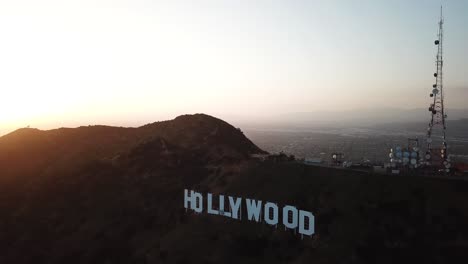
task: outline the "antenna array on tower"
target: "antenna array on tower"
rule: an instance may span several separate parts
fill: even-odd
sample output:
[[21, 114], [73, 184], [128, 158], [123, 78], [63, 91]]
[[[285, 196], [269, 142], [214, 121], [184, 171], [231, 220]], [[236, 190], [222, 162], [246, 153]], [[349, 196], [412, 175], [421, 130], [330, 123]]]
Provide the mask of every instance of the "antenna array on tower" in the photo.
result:
[[450, 160], [447, 153], [446, 130], [446, 120], [447, 116], [445, 112], [444, 105], [443, 82], [443, 25], [444, 21], [442, 13], [442, 6], [441, 11], [437, 38], [434, 43], [437, 47], [436, 64], [436, 71], [434, 74], [435, 82], [432, 86], [430, 96], [432, 100], [428, 110], [430, 111], [431, 117], [427, 130], [427, 136], [426, 141], [427, 145], [427, 149], [425, 157], [427, 165], [439, 167], [448, 173], [450, 170]]

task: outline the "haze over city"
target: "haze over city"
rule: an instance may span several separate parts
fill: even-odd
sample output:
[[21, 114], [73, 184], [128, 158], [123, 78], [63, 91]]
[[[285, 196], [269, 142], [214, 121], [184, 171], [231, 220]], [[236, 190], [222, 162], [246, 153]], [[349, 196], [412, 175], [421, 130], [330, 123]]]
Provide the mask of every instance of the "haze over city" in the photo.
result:
[[272, 119], [281, 114], [329, 111], [346, 113], [353, 109], [380, 110], [391, 108], [414, 109], [427, 108], [433, 80], [435, 50], [433, 42], [436, 37], [440, 6], [444, 6], [445, 27], [444, 52], [444, 83], [447, 109], [464, 109], [468, 93], [468, 59], [466, 51], [468, 44], [468, 29], [467, 25], [468, 1], [196, 1], [133, 1], [5, 1], [0, 3], [0, 86], [3, 92], [0, 107], [0, 135], [28, 125], [44, 129], [66, 126], [97, 124], [132, 126], [174, 117], [180, 114], [201, 112], [229, 119], [246, 119], [258, 116]]

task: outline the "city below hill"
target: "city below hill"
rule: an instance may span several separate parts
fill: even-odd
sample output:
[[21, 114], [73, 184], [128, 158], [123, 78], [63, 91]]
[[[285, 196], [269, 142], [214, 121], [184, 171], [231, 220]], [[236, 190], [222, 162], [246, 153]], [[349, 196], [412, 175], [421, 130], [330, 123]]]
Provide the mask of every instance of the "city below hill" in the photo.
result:
[[[27, 128], [17, 130], [0, 138], [0, 263], [311, 263], [464, 263], [468, 256], [468, 182], [409, 176], [390, 176], [304, 165], [291, 158], [258, 159], [270, 155], [251, 142], [241, 130], [219, 119], [203, 114], [179, 116], [173, 120], [153, 123], [137, 128], [98, 126], [63, 128], [45, 131]], [[195, 214], [184, 209], [184, 189], [270, 201], [283, 205], [294, 205], [315, 215], [315, 235], [302, 237], [290, 230], [244, 219], [237, 220], [209, 214]]]

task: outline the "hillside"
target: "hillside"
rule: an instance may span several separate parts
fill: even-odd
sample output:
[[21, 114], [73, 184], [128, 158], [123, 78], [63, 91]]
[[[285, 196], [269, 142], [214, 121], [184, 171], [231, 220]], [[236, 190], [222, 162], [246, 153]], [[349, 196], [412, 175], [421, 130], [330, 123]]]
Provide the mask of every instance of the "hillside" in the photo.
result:
[[[185, 115], [173, 120], [149, 124], [138, 128], [118, 128], [101, 126], [45, 131], [22, 129], [0, 138], [0, 263], [286, 263], [455, 263], [468, 257], [468, 183], [415, 177], [393, 177], [309, 166], [290, 161], [279, 162], [267, 161], [262, 162], [248, 157], [254, 153], [264, 153], [237, 129], [221, 120], [205, 115]], [[272, 201], [282, 204], [291, 204], [314, 213], [316, 221], [316, 235], [302, 238], [288, 230], [246, 220], [235, 220], [207, 214], [195, 214], [183, 208], [183, 193], [184, 189]]]
[[17, 130], [0, 138], [0, 167], [2, 171], [0, 182], [19, 178], [32, 177], [36, 178], [42, 174], [66, 173], [71, 170], [80, 168], [87, 163], [97, 160], [113, 159], [139, 145], [158, 137], [162, 137], [166, 140], [183, 148], [201, 152], [206, 159], [240, 159], [248, 157], [251, 153], [259, 153], [263, 152], [244, 136], [242, 132], [222, 120], [202, 114], [180, 116], [170, 121], [157, 122], [137, 128], [131, 128], [100, 126], [93, 126], [74, 128], [63, 128], [46, 131], [27, 128]]

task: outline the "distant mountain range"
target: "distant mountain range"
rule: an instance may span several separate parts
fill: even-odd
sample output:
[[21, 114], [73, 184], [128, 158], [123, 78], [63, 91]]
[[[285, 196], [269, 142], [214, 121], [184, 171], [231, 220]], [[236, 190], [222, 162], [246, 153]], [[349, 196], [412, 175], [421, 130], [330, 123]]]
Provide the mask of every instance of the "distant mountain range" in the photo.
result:
[[[429, 121], [430, 117], [430, 112], [426, 109], [419, 108], [415, 109], [382, 108], [376, 109], [359, 109], [348, 111], [327, 112], [301, 113], [291, 114], [284, 116], [289, 119], [298, 121], [303, 120], [330, 122], [334, 121], [347, 123], [368, 124], [386, 123], [397, 122], [422, 122]], [[445, 109], [449, 120], [455, 120], [464, 118], [468, 118], [468, 109]]]
[[[384, 108], [376, 109], [358, 109], [343, 111], [322, 111], [308, 112], [286, 113], [259, 117], [254, 120], [247, 118], [231, 118], [234, 120], [239, 120], [237, 123], [252, 127], [254, 126], [261, 127], [341, 127], [370, 126], [389, 123], [427, 123], [430, 119], [430, 114], [428, 110], [420, 108], [414, 109]], [[468, 109], [447, 109], [448, 120], [452, 121], [462, 119], [468, 119]]]
[[[180, 116], [172, 120], [153, 123], [137, 128], [97, 126], [48, 130], [21, 129], [0, 138], [0, 263], [228, 263], [454, 263], [457, 259], [468, 260], [468, 207], [468, 182], [413, 177], [377, 175], [354, 171], [310, 166], [278, 156], [264, 161], [251, 157], [252, 154], [267, 154], [248, 139], [240, 130], [219, 119], [201, 114]], [[314, 213], [316, 221], [315, 236], [302, 238], [292, 231], [242, 219], [238, 220], [207, 214], [195, 214], [183, 208], [183, 189], [271, 201], [284, 205], [292, 205]]]

